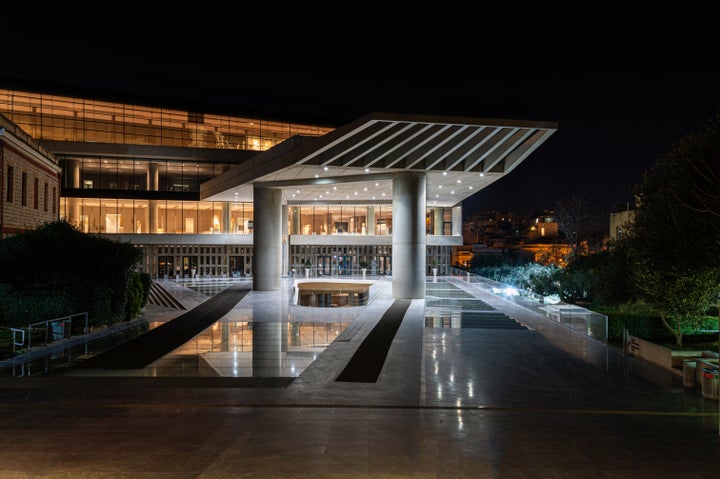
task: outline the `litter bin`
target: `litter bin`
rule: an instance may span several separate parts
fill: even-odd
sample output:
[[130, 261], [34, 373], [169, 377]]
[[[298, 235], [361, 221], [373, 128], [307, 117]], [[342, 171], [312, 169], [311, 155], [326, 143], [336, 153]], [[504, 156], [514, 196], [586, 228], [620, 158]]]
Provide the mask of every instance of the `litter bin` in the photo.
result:
[[702, 371], [701, 387], [702, 391], [702, 396], [707, 399], [712, 399], [717, 400], [720, 398], [719, 394], [720, 378], [720, 371], [716, 368], [703, 368]]
[[683, 362], [683, 384], [685, 388], [695, 388], [697, 383], [696, 380], [697, 359], [684, 359]]

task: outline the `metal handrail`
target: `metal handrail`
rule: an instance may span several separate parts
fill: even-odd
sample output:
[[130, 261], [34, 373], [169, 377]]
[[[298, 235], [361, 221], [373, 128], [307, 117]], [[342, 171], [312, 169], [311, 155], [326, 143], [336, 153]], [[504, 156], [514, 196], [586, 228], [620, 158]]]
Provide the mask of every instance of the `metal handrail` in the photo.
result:
[[[29, 324], [27, 328], [28, 332], [28, 344], [27, 349], [29, 352], [32, 348], [32, 328], [40, 325], [44, 325], [45, 335], [43, 346], [47, 346], [49, 343], [49, 333], [51, 329], [51, 325], [60, 325], [61, 332], [53, 334], [61, 334], [63, 337], [53, 337], [53, 340], [65, 339], [68, 337], [72, 336], [72, 323], [74, 317], [83, 316], [84, 320], [83, 334], [87, 334], [89, 330], [88, 323], [88, 312], [85, 312], [52, 319]], [[69, 325], [66, 329], [65, 321], [69, 321]], [[66, 335], [66, 331], [70, 332], [69, 336]]]

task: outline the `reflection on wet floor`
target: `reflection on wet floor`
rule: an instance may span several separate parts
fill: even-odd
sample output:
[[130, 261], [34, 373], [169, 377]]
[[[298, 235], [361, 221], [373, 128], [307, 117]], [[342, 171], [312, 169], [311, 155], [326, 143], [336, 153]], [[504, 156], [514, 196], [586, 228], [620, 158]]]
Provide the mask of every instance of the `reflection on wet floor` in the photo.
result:
[[[174, 376], [191, 375], [230, 377], [296, 377], [347, 327], [348, 323], [261, 322], [243, 321], [239, 322], [219, 321], [171, 353], [156, 361], [135, 375]], [[117, 373], [124, 375], [133, 375], [132, 371], [124, 370]]]
[[443, 281], [438, 283], [427, 283], [426, 292], [425, 315], [425, 328], [513, 329], [527, 329], [523, 324], [496, 310], [490, 305], [451, 283]]
[[[309, 313], [307, 309], [288, 304], [280, 305], [268, 303], [260, 293], [256, 299], [248, 298], [247, 304], [241, 301], [230, 313], [172, 352], [143, 368], [137, 369], [84, 369], [72, 367], [82, 361], [137, 337], [164, 324], [182, 312], [162, 308], [149, 308], [159, 320], [140, 321], [134, 326], [104, 336], [49, 349], [46, 355], [0, 368], [0, 376], [27, 376], [50, 375], [77, 376], [121, 376], [166, 377], [183, 376], [295, 378], [331, 343], [345, 330], [357, 313], [344, 313], [338, 316], [328, 312], [321, 315]], [[198, 293], [188, 301], [197, 304], [244, 279], [219, 279], [215, 280], [190, 280], [176, 283], [174, 293], [183, 296], [188, 292]], [[349, 311], [362, 308], [342, 308]]]
[[[319, 315], [317, 309], [293, 305], [290, 290], [282, 305], [271, 304], [263, 299], [262, 294], [249, 295], [226, 316], [172, 352], [143, 368], [104, 370], [72, 368], [79, 362], [131, 339], [159, 326], [174, 317], [160, 314], [158, 320], [149, 319], [125, 330], [62, 349], [56, 349], [46, 356], [0, 370], [0, 375], [27, 376], [33, 375], [96, 376], [139, 376], [162, 377], [185, 376], [294, 378], [298, 376], [334, 341], [347, 329], [355, 331], [357, 327], [347, 328], [366, 307], [324, 308]], [[517, 329], [525, 326], [499, 312], [487, 303], [447, 281], [428, 282], [425, 304], [425, 328]], [[190, 280], [173, 283], [175, 295], [195, 294], [195, 304], [242, 280], [229, 278], [213, 280]]]

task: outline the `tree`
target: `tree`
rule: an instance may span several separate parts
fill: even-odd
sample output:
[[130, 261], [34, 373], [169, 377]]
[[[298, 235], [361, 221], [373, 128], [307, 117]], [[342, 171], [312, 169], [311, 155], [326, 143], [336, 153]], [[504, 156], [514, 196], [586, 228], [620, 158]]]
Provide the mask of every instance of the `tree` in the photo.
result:
[[[697, 213], [720, 217], [720, 113], [708, 121], [704, 128], [696, 132], [692, 132], [675, 144], [666, 157], [665, 166], [671, 175], [668, 179], [673, 189], [673, 197], [686, 208]], [[684, 194], [674, 193], [676, 188]]]
[[593, 217], [591, 213], [591, 206], [588, 200], [584, 194], [573, 194], [572, 196], [563, 200], [557, 202], [555, 206], [555, 216], [558, 224], [558, 228], [571, 248], [571, 256], [574, 258], [580, 255], [581, 245], [588, 237], [589, 232], [593, 229]]
[[[66, 221], [60, 220], [44, 224], [34, 230], [0, 240], [0, 319], [7, 324], [19, 324], [88, 311], [91, 324], [102, 325], [125, 319], [127, 315], [136, 313], [139, 305], [144, 305], [148, 296], [141, 290], [145, 282], [133, 277], [134, 269], [142, 257], [142, 251], [128, 243], [121, 243], [79, 231]], [[130, 290], [132, 305], [127, 306]]]
[[672, 146], [669, 152], [644, 174], [635, 194], [640, 201], [635, 218], [625, 242], [628, 248], [631, 277], [640, 297], [658, 311], [666, 327], [674, 334], [678, 345], [682, 345], [682, 332], [684, 327], [707, 309], [720, 287], [720, 215], [714, 214], [714, 196], [718, 193], [709, 188], [716, 176], [706, 168], [714, 168], [714, 173], [720, 171], [720, 131], [716, 118], [704, 130], [690, 134]]

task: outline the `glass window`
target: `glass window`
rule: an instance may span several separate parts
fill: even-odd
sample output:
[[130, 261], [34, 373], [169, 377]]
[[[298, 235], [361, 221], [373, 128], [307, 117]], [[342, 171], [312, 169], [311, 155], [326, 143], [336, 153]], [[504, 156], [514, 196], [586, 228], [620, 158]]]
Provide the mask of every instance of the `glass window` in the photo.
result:
[[22, 206], [27, 206], [27, 173], [23, 172], [21, 176], [21, 202]]
[[99, 187], [105, 189], [119, 189], [118, 166], [118, 160], [104, 159], [100, 163], [100, 182]]
[[37, 210], [39, 207], [39, 179], [34, 177], [33, 182], [33, 208]]
[[6, 199], [8, 203], [12, 203], [14, 198], [14, 166], [8, 166], [7, 171]]

